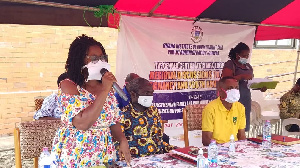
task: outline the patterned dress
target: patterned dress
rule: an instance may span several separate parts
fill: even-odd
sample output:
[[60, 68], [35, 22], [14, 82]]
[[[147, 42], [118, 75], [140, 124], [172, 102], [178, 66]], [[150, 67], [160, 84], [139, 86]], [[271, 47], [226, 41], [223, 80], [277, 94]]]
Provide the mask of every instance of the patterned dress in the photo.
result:
[[119, 107], [117, 107], [117, 103], [113, 93], [111, 92], [107, 95], [106, 101], [99, 117], [92, 127], [85, 131], [76, 129], [72, 124], [72, 119], [79, 113], [93, 103], [96, 97], [84, 89], [77, 86], [80, 95], [71, 95], [63, 93], [59, 88], [58, 95], [58, 101], [63, 113], [61, 118], [63, 125], [58, 130], [54, 139], [52, 151], [57, 159], [58, 167], [68, 168], [87, 167], [91, 167], [101, 165], [101, 162], [108, 163], [112, 162], [114, 158], [115, 150], [112, 138], [111, 131], [109, 127], [113, 125], [121, 119]]
[[[299, 92], [295, 92], [292, 90], [290, 90], [290, 91], [284, 94], [280, 99], [280, 117], [281, 119], [294, 118], [300, 118], [300, 94]], [[286, 125], [286, 130], [288, 130], [290, 132], [299, 132], [299, 126], [296, 124]]]
[[175, 148], [172, 146], [162, 140], [162, 135], [163, 137], [161, 118], [156, 107], [151, 106], [147, 110], [142, 112], [140, 111], [136, 111], [131, 104], [130, 104], [122, 109], [122, 114], [124, 117], [121, 124], [121, 127], [124, 132], [129, 144], [131, 156], [134, 157], [141, 157], [149, 155], [167, 152]]

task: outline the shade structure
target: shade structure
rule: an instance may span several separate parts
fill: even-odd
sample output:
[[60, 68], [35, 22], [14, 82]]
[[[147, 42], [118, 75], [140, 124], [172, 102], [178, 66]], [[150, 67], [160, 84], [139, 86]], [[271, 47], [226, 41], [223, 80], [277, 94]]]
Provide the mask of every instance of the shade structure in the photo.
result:
[[[95, 7], [99, 5], [114, 5], [117, 10], [123, 15], [135, 15], [149, 17], [162, 17], [172, 19], [179, 19], [196, 20], [214, 22], [219, 22], [227, 24], [248, 24], [257, 26], [256, 40], [272, 40], [290, 38], [300, 39], [300, 15], [297, 14], [300, 8], [300, 0], [183, 0], [147, 0], [145, 1], [135, 0], [62, 0], [0, 0], [0, 24], [18, 24], [41, 25], [76, 26], [88, 26], [83, 18], [84, 10]], [[92, 12], [85, 12], [86, 19], [91, 26], [99, 26], [101, 20], [94, 17]], [[113, 23], [119, 20], [115, 15], [113, 19], [109, 18], [108, 22]], [[109, 26], [105, 17], [103, 17], [102, 26]], [[114, 23], [110, 27], [115, 27]]]
[[106, 17], [102, 17], [102, 21], [98, 18], [94, 17], [94, 13], [90, 10], [99, 5], [114, 5], [118, 0], [100, 0], [102, 1], [94, 0], [36, 0], [0, 0], [0, 24], [13, 24], [36, 25], [43, 25], [66, 26], [88, 26], [89, 23], [92, 26], [98, 26], [107, 27], [107, 21]]
[[286, 1], [278, 0], [229, 0], [183, 0], [185, 1], [177, 0], [148, 0], [146, 4], [142, 1], [134, 0], [118, 0], [115, 6], [118, 10], [125, 14], [130, 14], [146, 16], [163, 17], [177, 19], [187, 19], [191, 20], [193, 19], [203, 21], [217, 22], [237, 24], [249, 24], [258, 26], [256, 36], [256, 40], [271, 40], [289, 38], [300, 39], [300, 17], [297, 13], [300, 8], [300, 0], [284, 0]]

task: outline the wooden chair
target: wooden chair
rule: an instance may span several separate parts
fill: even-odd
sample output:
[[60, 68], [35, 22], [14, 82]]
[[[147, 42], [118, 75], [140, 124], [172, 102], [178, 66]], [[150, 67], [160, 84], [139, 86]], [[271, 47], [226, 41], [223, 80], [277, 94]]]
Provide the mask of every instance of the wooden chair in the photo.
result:
[[34, 98], [35, 107], [35, 111], [39, 110], [42, 106], [43, 102], [45, 98], [44, 96], [39, 96]]
[[282, 130], [282, 135], [284, 136], [295, 135], [300, 136], [300, 132], [289, 132], [286, 130], [286, 126], [291, 124], [295, 124], [299, 126], [300, 126], [300, 119], [294, 118], [290, 118], [288, 119], [284, 119], [282, 122], [282, 128], [281, 126]]
[[183, 119], [184, 137], [185, 147], [188, 147], [189, 145], [188, 131], [198, 130], [202, 130], [202, 111], [206, 104], [197, 104], [193, 105], [190, 105], [186, 106], [183, 110]]
[[61, 124], [61, 120], [36, 120], [38, 121], [33, 121], [20, 123], [20, 124], [19, 128], [15, 128], [14, 133], [15, 154], [15, 158], [16, 168], [21, 168], [22, 166], [21, 160], [24, 159], [34, 159], [34, 168], [38, 168], [38, 158], [41, 152], [43, 147], [48, 147], [49, 150], [53, 149], [52, 148], [52, 142], [55, 135], [56, 131]]
[[169, 120], [162, 120], [162, 133], [164, 133], [164, 124], [169, 122], [167, 121]]

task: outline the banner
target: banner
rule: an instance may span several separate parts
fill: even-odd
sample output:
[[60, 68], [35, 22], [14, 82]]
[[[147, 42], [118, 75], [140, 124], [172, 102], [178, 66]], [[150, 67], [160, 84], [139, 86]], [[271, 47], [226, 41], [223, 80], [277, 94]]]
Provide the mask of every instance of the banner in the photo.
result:
[[193, 21], [189, 21], [159, 18], [122, 16], [120, 24], [120, 30], [118, 38], [118, 45], [116, 71], [117, 80], [120, 84], [124, 84], [125, 77], [130, 73], [135, 73], [144, 78], [149, 79], [152, 84], [155, 91], [153, 105], [158, 108], [163, 120], [182, 119], [182, 111], [185, 106], [191, 104], [206, 104], [210, 101], [216, 98], [216, 82], [220, 77], [224, 63], [229, 60], [228, 55], [230, 49], [234, 47], [240, 42], [245, 42], [251, 49], [254, 41], [255, 27], [251, 26], [200, 22], [193, 24]]

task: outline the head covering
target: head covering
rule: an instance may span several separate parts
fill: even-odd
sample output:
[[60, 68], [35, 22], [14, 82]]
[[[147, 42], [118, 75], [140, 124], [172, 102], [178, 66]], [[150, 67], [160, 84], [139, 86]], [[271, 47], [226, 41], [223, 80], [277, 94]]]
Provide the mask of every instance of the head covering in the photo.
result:
[[296, 83], [296, 84], [300, 86], [300, 78], [299, 78]]

